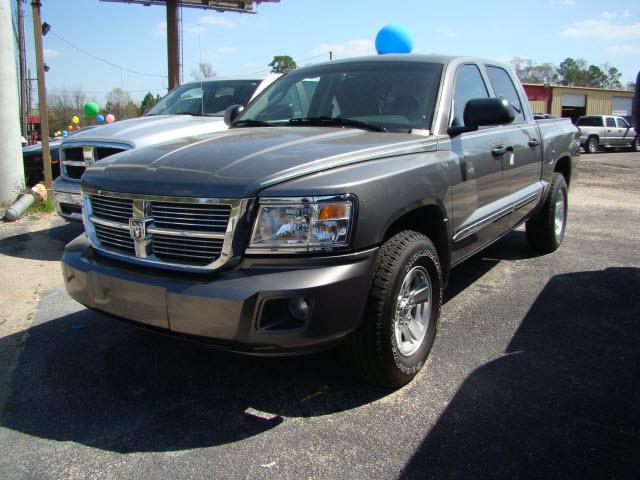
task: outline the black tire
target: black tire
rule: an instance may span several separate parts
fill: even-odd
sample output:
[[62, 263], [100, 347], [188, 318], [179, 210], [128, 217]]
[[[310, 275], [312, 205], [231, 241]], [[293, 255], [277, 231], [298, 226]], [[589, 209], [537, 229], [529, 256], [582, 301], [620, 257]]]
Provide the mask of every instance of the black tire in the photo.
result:
[[[356, 376], [369, 383], [392, 388], [399, 388], [412, 380], [423, 366], [431, 350], [435, 338], [442, 301], [442, 274], [437, 252], [432, 242], [423, 234], [413, 231], [402, 231], [385, 242], [378, 252], [373, 282], [368, 298], [364, 317], [360, 326], [342, 345], [342, 355], [347, 365]], [[431, 290], [431, 302], [423, 306], [423, 312], [429, 312], [429, 319], [422, 341], [416, 345], [417, 350], [411, 355], [403, 355], [398, 348], [395, 331], [400, 290], [405, 279], [418, 270], [424, 279], [428, 274]]]
[[[527, 221], [526, 226], [526, 236], [531, 247], [535, 250], [542, 253], [550, 253], [558, 249], [562, 242], [565, 234], [566, 229], [568, 206], [568, 197], [566, 181], [563, 175], [559, 173], [554, 173], [547, 198], [540, 212], [534, 217]], [[562, 213], [562, 223], [559, 231], [556, 227], [556, 215], [560, 200], [563, 200], [564, 206]]]
[[637, 152], [640, 152], [640, 137], [636, 137], [632, 145], [632, 149]]
[[598, 138], [594, 136], [588, 138], [587, 143], [585, 147], [585, 152], [592, 154], [598, 153], [599, 149]]

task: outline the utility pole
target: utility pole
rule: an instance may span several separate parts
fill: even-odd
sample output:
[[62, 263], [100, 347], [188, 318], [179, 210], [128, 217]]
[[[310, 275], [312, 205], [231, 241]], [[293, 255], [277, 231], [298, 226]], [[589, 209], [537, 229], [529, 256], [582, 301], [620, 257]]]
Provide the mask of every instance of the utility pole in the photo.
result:
[[0, 205], [13, 203], [17, 196], [22, 190], [24, 186], [24, 173], [20, 137], [20, 123], [18, 95], [18, 84], [15, 60], [15, 48], [14, 29], [12, 19], [11, 2], [1, 1], [0, 6]]
[[41, 4], [39, 0], [32, 0], [33, 22], [37, 71], [38, 87], [38, 95], [42, 149], [42, 155], [44, 167], [44, 182], [47, 189], [51, 189], [52, 177], [51, 161], [49, 145], [49, 134], [48, 117], [46, 101], [46, 93], [42, 37], [42, 25], [40, 11]]
[[178, 16], [177, 0], [167, 0], [166, 7], [167, 39], [168, 61], [168, 76], [169, 90], [177, 87], [180, 83], [180, 73], [179, 66], [180, 62], [179, 55], [179, 39]]
[[[26, 77], [27, 85], [27, 121], [30, 116], [32, 116], [32, 84], [33, 78], [31, 75], [31, 71], [28, 67], [27, 70], [27, 79]], [[28, 120], [27, 123], [28, 125]]]
[[331, 51], [329, 51], [329, 60], [332, 61], [333, 59], [333, 52]]
[[18, 33], [20, 68], [19, 72], [20, 90], [20, 101], [22, 134], [26, 139], [27, 135], [27, 100], [26, 89], [28, 81], [27, 81], [25, 40], [24, 29], [24, 18], [22, 4], [22, 0], [17, 0]]

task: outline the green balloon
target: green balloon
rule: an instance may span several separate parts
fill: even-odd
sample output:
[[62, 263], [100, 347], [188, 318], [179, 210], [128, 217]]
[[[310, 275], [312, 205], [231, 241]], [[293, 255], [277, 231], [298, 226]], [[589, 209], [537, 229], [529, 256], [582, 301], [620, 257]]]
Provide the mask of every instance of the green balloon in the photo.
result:
[[99, 107], [97, 103], [93, 101], [92, 101], [85, 103], [85, 104], [83, 108], [85, 115], [91, 117], [96, 116], [99, 112]]

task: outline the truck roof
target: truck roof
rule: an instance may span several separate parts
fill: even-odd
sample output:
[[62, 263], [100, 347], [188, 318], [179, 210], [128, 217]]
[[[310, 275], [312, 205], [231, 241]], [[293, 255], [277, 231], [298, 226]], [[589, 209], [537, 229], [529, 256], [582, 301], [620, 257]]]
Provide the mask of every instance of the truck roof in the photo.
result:
[[319, 63], [311, 65], [311, 68], [324, 65], [332, 65], [338, 63], [369, 62], [421, 62], [447, 64], [455, 62], [460, 63], [465, 61], [483, 63], [506, 66], [504, 63], [489, 59], [467, 56], [446, 55], [436, 54], [387, 54], [383, 55], [373, 55], [347, 58]]
[[[267, 74], [261, 73], [263, 74], [245, 74], [241, 75], [219, 76], [211, 77], [203, 79], [202, 82], [219, 81], [234, 81], [257, 80], [262, 81], [269, 78], [274, 77], [278, 77], [282, 74], [266, 73]], [[183, 85], [198, 84], [202, 81], [198, 80], [194, 81], [184, 82]]]

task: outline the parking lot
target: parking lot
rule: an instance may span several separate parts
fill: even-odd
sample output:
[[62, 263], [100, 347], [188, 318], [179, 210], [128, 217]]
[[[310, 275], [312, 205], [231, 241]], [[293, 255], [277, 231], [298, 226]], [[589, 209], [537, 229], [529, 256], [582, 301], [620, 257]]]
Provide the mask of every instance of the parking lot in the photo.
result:
[[81, 232], [81, 226], [66, 223], [47, 213], [0, 227], [0, 478], [188, 478], [208, 476], [219, 478], [475, 478], [486, 477], [521, 478], [639, 478], [640, 472], [640, 247], [640, 153], [583, 154], [578, 180], [572, 186], [567, 237], [558, 253], [538, 257], [528, 248], [522, 228], [454, 270], [433, 352], [421, 374], [409, 385], [395, 393], [354, 383], [330, 352], [301, 358], [256, 358], [218, 352], [196, 344], [155, 335], [89, 312], [64, 294], [58, 261], [65, 244]]

